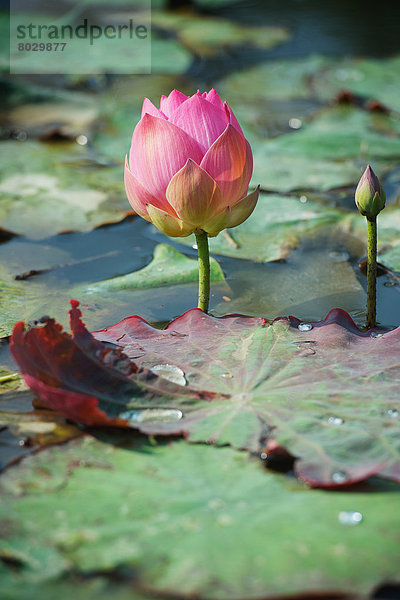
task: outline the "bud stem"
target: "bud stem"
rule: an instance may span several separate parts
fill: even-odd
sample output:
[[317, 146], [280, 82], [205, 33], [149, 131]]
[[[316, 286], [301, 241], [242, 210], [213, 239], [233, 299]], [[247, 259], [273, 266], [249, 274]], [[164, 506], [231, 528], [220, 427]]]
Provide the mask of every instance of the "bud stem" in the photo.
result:
[[367, 313], [366, 324], [367, 328], [372, 328], [376, 326], [376, 279], [377, 265], [376, 267], [377, 259], [377, 224], [376, 217], [367, 219], [368, 231], [368, 250], [367, 273]]
[[208, 235], [204, 230], [199, 233], [195, 233], [198, 252], [199, 276], [198, 308], [202, 310], [206, 313], [208, 312], [210, 289], [210, 265], [209, 258]]

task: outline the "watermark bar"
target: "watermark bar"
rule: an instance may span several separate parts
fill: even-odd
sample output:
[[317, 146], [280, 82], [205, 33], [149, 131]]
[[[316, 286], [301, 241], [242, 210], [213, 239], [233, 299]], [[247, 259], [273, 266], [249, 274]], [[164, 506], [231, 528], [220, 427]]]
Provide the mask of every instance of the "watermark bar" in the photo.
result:
[[50, 3], [46, 0], [35, 2], [28, 0], [10, 0], [10, 74], [100, 74], [104, 73], [127, 74], [143, 74], [151, 72], [151, 0], [141, 0], [131, 9], [117, 9], [110, 3], [94, 10], [88, 4], [77, 2], [69, 4], [68, 8], [57, 6], [58, 2]]

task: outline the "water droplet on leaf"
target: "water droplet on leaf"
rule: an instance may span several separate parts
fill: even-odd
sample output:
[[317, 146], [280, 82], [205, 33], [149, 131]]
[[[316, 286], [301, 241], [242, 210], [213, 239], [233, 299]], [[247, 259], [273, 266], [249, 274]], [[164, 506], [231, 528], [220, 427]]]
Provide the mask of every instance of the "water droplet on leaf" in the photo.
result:
[[184, 372], [178, 367], [173, 365], [167, 364], [160, 364], [149, 368], [151, 371], [161, 377], [178, 385], [184, 386], [188, 384], [187, 383]]
[[289, 127], [296, 130], [301, 128], [302, 124], [302, 123], [301, 119], [293, 117], [289, 121]]
[[348, 478], [347, 474], [343, 471], [336, 471], [332, 473], [332, 477], [331, 477], [333, 482], [339, 484], [344, 483]]
[[328, 423], [331, 424], [336, 425], [340, 425], [344, 423], [344, 420], [340, 417], [336, 416], [332, 416], [328, 418]]
[[357, 511], [341, 511], [340, 513], [339, 511], [338, 519], [341, 524], [351, 526], [357, 525], [362, 522], [363, 517], [361, 513]]
[[178, 409], [156, 408], [152, 409], [143, 409], [129, 410], [119, 415], [119, 418], [126, 420], [131, 424], [145, 423], [154, 421], [171, 422], [180, 421], [183, 417], [183, 413]]
[[346, 262], [350, 257], [348, 253], [346, 252], [332, 251], [330, 252], [329, 253], [329, 257], [332, 261], [337, 262]]
[[223, 526], [227, 526], [231, 524], [232, 522], [232, 518], [231, 516], [226, 514], [221, 514], [217, 519], [218, 526], [219, 525], [223, 527]]
[[373, 331], [370, 333], [370, 337], [373, 338], [379, 338], [383, 336], [383, 334]]
[[310, 331], [313, 327], [311, 323], [300, 323], [298, 326], [298, 330], [303, 331]]
[[397, 409], [396, 409], [391, 408], [387, 410], [387, 415], [392, 418], [397, 418], [399, 414]]
[[222, 499], [218, 498], [212, 498], [208, 503], [209, 507], [213, 509], [219, 509], [224, 507], [225, 505], [225, 503]]
[[88, 141], [88, 137], [82, 134], [77, 136], [76, 141], [78, 144], [82, 146], [87, 145]]

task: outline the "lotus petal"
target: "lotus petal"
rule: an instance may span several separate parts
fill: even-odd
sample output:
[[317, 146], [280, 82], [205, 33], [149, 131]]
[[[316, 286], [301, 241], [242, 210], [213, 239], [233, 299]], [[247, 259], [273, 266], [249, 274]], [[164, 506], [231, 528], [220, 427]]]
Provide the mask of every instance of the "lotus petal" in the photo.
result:
[[168, 201], [182, 220], [190, 223], [199, 228], [215, 214], [221, 211], [223, 206], [221, 192], [215, 181], [196, 163], [189, 159], [183, 168], [174, 175], [169, 184], [166, 193]]
[[229, 117], [229, 121], [238, 132], [242, 135], [244, 135], [242, 130], [230, 106], [225, 102], [224, 104], [224, 108]]
[[229, 121], [228, 114], [209, 102], [200, 95], [196, 94], [178, 107], [170, 117], [170, 121], [183, 130], [195, 140], [198, 142], [204, 154], [208, 149], [221, 134], [225, 129]]
[[219, 95], [213, 87], [210, 91], [205, 93], [204, 96], [207, 101], [211, 103], [218, 108], [222, 110], [224, 110], [224, 104], [221, 99]]
[[253, 168], [253, 163], [251, 149], [246, 139], [235, 129], [230, 123], [222, 134], [213, 144], [207, 152], [199, 165], [210, 174], [217, 183], [222, 192], [224, 200], [227, 205], [232, 206], [238, 201], [246, 195]]
[[125, 160], [124, 180], [126, 193], [129, 201], [134, 211], [146, 220], [150, 220], [147, 209], [147, 205], [151, 204], [168, 212], [173, 216], [175, 216], [175, 212], [168, 202], [163, 198], [153, 196], [137, 179], [131, 172], [128, 165], [127, 158]]
[[189, 98], [187, 96], [178, 90], [174, 89], [167, 97], [163, 95], [160, 101], [160, 110], [169, 118], [172, 113], [184, 102]]
[[172, 216], [166, 212], [149, 204], [147, 210], [152, 223], [163, 233], [171, 237], [185, 237], [191, 234], [195, 230], [195, 226], [184, 222], [180, 219]]
[[203, 225], [203, 229], [208, 233], [209, 237], [215, 237], [218, 233], [224, 229], [238, 226], [246, 220], [252, 213], [256, 205], [258, 199], [260, 186], [257, 186], [256, 190], [241, 200], [232, 207], [228, 207], [225, 209], [218, 215]]
[[145, 114], [134, 130], [130, 152], [129, 163], [131, 172], [150, 193], [160, 201], [165, 198], [165, 191], [173, 175], [184, 166], [189, 157], [198, 163], [202, 160], [203, 153], [198, 143], [180, 128], [166, 120]]
[[258, 186], [255, 190], [232, 207], [230, 209], [228, 223], [227, 227], [235, 227], [239, 225], [245, 221], [249, 217], [253, 211], [256, 205], [259, 196], [260, 186]]
[[143, 104], [142, 107], [141, 118], [143, 118], [145, 114], [149, 114], [149, 115], [161, 118], [167, 119], [166, 115], [153, 104], [148, 98], [144, 98]]

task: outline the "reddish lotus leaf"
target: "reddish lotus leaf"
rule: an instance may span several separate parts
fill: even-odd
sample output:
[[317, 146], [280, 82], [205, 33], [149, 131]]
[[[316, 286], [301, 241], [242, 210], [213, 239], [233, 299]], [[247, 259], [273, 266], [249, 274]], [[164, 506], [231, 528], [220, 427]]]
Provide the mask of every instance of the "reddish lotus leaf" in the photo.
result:
[[[156, 364], [169, 362], [182, 369], [191, 388], [195, 390], [207, 389], [230, 396], [230, 401], [214, 401], [206, 406], [194, 406], [184, 412], [183, 426], [191, 440], [227, 444], [257, 452], [266, 440], [273, 440], [297, 458], [295, 469], [299, 476], [313, 486], [335, 487], [356, 482], [378, 473], [400, 481], [400, 404], [398, 395], [400, 376], [400, 328], [390, 332], [360, 332], [348, 314], [340, 309], [332, 310], [324, 321], [310, 324], [312, 328], [301, 331], [299, 319], [277, 319], [270, 326], [261, 319], [236, 316], [212, 319], [194, 308], [175, 320], [162, 332], [154, 329], [138, 317], [130, 317], [111, 327], [93, 334], [99, 340], [117, 343], [138, 365], [150, 368]], [[172, 431], [170, 423], [162, 429]]]
[[81, 312], [76, 301], [71, 301], [70, 321], [72, 336], [62, 331], [62, 327], [52, 319], [46, 317], [41, 320], [42, 326], [32, 327], [26, 330], [23, 322], [17, 323], [14, 328], [10, 344], [10, 351], [17, 362], [27, 384], [40, 399], [40, 405], [56, 410], [75, 422], [90, 426], [102, 425], [127, 427], [131, 426], [125, 415], [133, 398], [135, 407], [144, 393], [149, 403], [155, 395], [159, 401], [164, 395], [160, 387], [164, 387], [170, 403], [176, 394], [183, 395], [187, 392], [183, 388], [158, 377], [146, 369], [140, 369], [119, 349], [115, 350], [96, 340], [85, 327], [81, 319]]
[[[138, 316], [130, 317], [111, 327], [94, 333], [95, 341], [82, 325], [78, 308], [71, 310], [74, 338], [58, 333], [72, 341], [76, 352], [109, 356], [108, 377], [118, 379], [112, 399], [93, 385], [93, 376], [85, 389], [77, 386], [68, 363], [69, 376], [63, 379], [63, 390], [87, 394], [86, 402], [98, 399], [98, 407], [110, 417], [126, 419], [127, 423], [145, 433], [166, 435], [183, 434], [194, 442], [211, 442], [257, 452], [266, 447], [281, 446], [296, 457], [296, 473], [312, 486], [338, 487], [356, 482], [378, 473], [400, 482], [400, 440], [398, 387], [400, 378], [400, 328], [382, 334], [360, 332], [346, 312], [339, 310], [331, 311], [326, 319], [305, 330], [298, 329], [299, 321], [294, 318], [277, 320], [268, 325], [264, 319], [235, 315], [215, 319], [194, 308], [175, 320], [163, 331], [155, 329]], [[118, 345], [129, 358], [135, 361], [130, 374], [121, 374], [116, 356], [126, 364], [124, 355], [103, 346], [102, 341]], [[29, 352], [29, 343], [22, 339], [17, 326], [13, 339], [13, 354], [18, 362], [18, 354]], [[151, 373], [149, 368], [167, 375], [169, 371], [180, 373], [186, 386], [177, 385]], [[65, 414], [67, 409], [57, 399], [46, 396], [46, 406], [55, 406]], [[128, 382], [132, 386], [126, 395], [124, 391]], [[139, 418], [148, 411], [150, 418]], [[43, 391], [36, 387], [43, 401]], [[27, 372], [20, 361], [21, 371]]]

